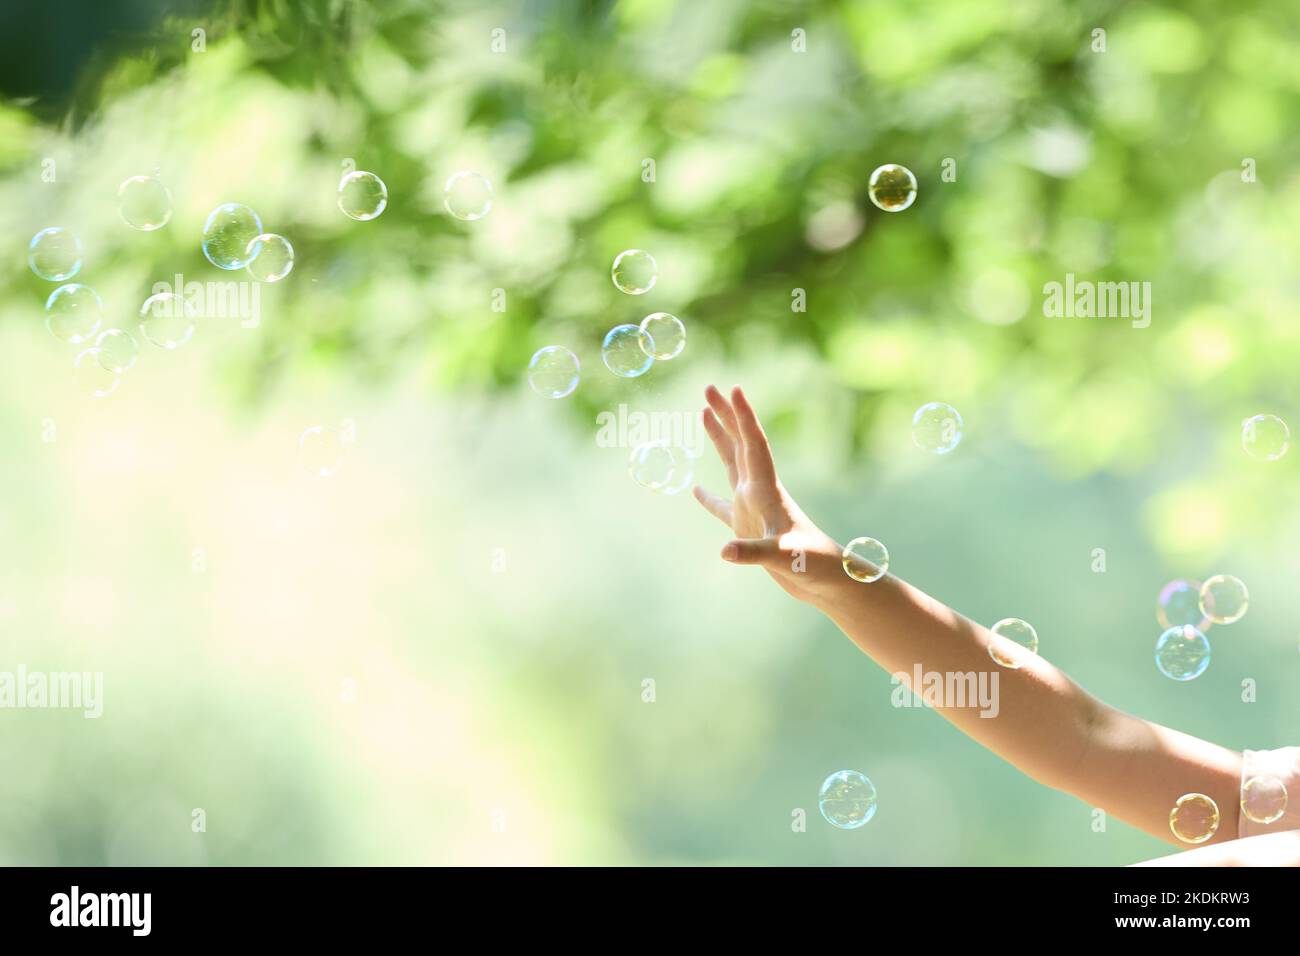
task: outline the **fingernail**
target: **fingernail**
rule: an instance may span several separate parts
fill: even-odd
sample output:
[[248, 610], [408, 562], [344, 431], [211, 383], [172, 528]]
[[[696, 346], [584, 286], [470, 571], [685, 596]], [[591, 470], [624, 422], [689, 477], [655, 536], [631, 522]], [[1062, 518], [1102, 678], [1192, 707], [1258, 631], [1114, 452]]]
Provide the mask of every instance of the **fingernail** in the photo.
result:
[[723, 548], [721, 557], [725, 560], [733, 561], [738, 557], [738, 546], [734, 543], [729, 543]]

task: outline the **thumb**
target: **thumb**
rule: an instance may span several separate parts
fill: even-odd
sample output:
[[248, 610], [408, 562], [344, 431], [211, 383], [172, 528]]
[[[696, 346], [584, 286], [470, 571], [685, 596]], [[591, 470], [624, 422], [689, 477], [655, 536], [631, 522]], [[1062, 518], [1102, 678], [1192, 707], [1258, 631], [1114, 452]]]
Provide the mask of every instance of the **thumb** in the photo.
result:
[[723, 547], [721, 555], [724, 560], [738, 564], [767, 564], [781, 557], [781, 550], [776, 537], [751, 539], [736, 539], [729, 542]]

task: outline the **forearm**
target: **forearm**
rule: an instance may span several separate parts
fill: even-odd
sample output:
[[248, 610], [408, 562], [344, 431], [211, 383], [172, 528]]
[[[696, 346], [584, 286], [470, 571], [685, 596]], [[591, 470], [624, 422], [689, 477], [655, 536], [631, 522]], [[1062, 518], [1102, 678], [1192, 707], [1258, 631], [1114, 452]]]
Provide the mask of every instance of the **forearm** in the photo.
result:
[[828, 615], [855, 644], [891, 674], [905, 675], [910, 686], [918, 665], [923, 675], [972, 675], [990, 691], [994, 707], [972, 700], [929, 699], [943, 716], [967, 734], [1038, 781], [1064, 791], [1158, 837], [1177, 843], [1169, 827], [1169, 812], [1183, 793], [1207, 793], [1220, 808], [1221, 822], [1214, 841], [1235, 838], [1240, 754], [1125, 714], [1100, 703], [1042, 657], [1024, 652], [1016, 657], [1019, 668], [1001, 667], [988, 654], [993, 634], [892, 575], [865, 585], [823, 563], [820, 571], [827, 576], [812, 603]]
[[1270, 834], [1254, 836], [1190, 850], [1134, 865], [1152, 867], [1183, 866], [1211, 867], [1276, 866], [1300, 867], [1300, 831], [1293, 830]]

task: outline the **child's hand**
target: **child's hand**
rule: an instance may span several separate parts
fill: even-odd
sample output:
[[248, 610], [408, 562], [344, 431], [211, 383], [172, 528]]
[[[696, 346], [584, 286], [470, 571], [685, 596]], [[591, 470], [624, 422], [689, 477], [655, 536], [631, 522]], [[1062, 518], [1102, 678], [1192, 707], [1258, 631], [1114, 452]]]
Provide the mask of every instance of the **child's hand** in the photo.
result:
[[734, 495], [730, 502], [696, 485], [694, 493], [698, 501], [732, 530], [736, 537], [721, 550], [723, 559], [740, 564], [760, 564], [793, 597], [812, 602], [825, 595], [838, 576], [843, 578], [840, 547], [816, 527], [792, 500], [778, 480], [768, 441], [752, 407], [739, 387], [733, 389], [730, 403], [714, 386], [707, 387], [705, 395], [710, 407], [703, 410], [703, 423], [727, 470]]

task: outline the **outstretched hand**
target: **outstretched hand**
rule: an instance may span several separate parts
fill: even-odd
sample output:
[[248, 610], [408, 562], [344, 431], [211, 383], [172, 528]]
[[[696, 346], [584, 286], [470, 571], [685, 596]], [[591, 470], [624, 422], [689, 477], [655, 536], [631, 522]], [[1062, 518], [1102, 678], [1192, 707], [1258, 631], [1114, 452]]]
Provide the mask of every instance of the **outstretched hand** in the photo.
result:
[[782, 486], [776, 474], [771, 448], [758, 418], [739, 385], [732, 390], [730, 400], [711, 384], [704, 393], [708, 404], [702, 414], [704, 426], [726, 468], [733, 495], [730, 501], [696, 485], [693, 495], [709, 512], [730, 527], [735, 537], [722, 548], [722, 558], [735, 564], [761, 564], [786, 591], [800, 600], [813, 600], [827, 588], [840, 564], [840, 548], [805, 515]]

